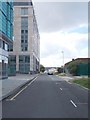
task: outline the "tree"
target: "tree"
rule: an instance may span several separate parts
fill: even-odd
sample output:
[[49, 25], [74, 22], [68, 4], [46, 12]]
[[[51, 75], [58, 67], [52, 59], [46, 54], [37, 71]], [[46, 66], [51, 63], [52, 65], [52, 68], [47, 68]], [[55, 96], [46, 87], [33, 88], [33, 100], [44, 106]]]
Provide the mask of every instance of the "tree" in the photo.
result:
[[40, 65], [40, 71], [43, 72], [45, 71], [45, 67], [42, 65]]
[[63, 72], [63, 68], [59, 67], [57, 69], [58, 73], [62, 73]]
[[74, 61], [70, 63], [69, 64], [67, 67], [67, 68], [72, 75], [77, 75], [77, 71], [78, 67], [79, 64], [84, 63], [80, 60], [76, 61]]

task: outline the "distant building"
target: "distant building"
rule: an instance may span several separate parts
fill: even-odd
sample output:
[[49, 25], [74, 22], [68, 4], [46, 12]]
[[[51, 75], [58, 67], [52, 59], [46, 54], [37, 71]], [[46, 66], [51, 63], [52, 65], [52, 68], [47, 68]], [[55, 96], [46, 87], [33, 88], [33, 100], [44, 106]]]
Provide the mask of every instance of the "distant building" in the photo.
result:
[[49, 73], [47, 72], [52, 71], [54, 73], [58, 72], [57, 71], [57, 67], [45, 67], [45, 73]]
[[89, 71], [90, 67], [90, 58], [79, 58], [75, 59], [71, 59], [73, 60], [65, 64], [64, 69], [65, 67], [65, 72], [68, 73], [69, 73], [69, 69], [68, 68], [69, 64], [70, 64], [74, 62], [79, 62], [79, 65], [78, 63], [77, 68], [76, 75], [90, 75], [90, 69]]
[[39, 66], [40, 62], [40, 38], [35, 15], [33, 4], [31, 0], [14, 0], [14, 35], [13, 50], [9, 52], [10, 59], [9, 60], [10, 72], [11, 70], [10, 74], [15, 74], [15, 71], [19, 73], [29, 73], [33, 74], [34, 73], [38, 73], [40, 68]]
[[45, 67], [45, 70], [53, 69], [57, 69], [57, 67]]
[[72, 61], [66, 63], [65, 66], [69, 65], [69, 63], [72, 63], [74, 61], [80, 61], [86, 63], [90, 62], [90, 58], [75, 58], [77, 59], [72, 59]]
[[8, 77], [8, 51], [10, 47], [11, 45], [12, 47], [13, 33], [13, 2], [9, 1], [11, 2], [1, 2], [0, 0], [0, 78], [4, 78]]

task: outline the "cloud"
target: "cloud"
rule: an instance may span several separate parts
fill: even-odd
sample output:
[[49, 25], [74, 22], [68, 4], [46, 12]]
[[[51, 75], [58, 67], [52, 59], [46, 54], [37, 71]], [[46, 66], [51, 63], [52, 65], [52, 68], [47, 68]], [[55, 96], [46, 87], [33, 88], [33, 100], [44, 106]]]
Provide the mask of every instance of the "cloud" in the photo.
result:
[[63, 50], [64, 51], [64, 55], [65, 63], [69, 61], [70, 60], [72, 60], [72, 58], [83, 57], [88, 57], [88, 34], [74, 33], [57, 32], [55, 33], [45, 33], [41, 34], [41, 41], [40, 45], [41, 55], [41, 63], [45, 65], [46, 66], [50, 65], [48, 66], [56, 65], [54, 66], [62, 65], [62, 55], [61, 51]]
[[35, 2], [34, 5], [35, 12], [40, 34], [40, 62], [45, 66], [60, 66], [63, 64], [62, 55], [61, 51], [64, 51], [64, 63], [71, 61], [74, 58], [84, 57], [88, 57], [88, 33], [87, 35], [88, 29], [88, 3], [86, 2], [57, 2], [53, 1], [55, 2]]
[[35, 2], [34, 6], [37, 20], [40, 32], [51, 32], [63, 30], [74, 27], [78, 27], [80, 25], [89, 23], [88, 22], [88, 3], [86, 2]]

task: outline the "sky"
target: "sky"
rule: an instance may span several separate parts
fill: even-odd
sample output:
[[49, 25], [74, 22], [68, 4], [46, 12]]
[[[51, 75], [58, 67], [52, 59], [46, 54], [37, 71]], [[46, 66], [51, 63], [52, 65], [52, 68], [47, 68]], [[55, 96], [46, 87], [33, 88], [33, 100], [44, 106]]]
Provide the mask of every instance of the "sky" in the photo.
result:
[[[88, 2], [51, 2], [53, 1], [47, 2], [37, 2], [34, 0], [33, 0], [34, 4], [34, 8], [36, 16], [38, 26], [40, 37], [40, 63], [46, 67], [59, 67], [73, 59], [79, 58], [83, 58], [88, 57]], [[62, 52], [63, 50], [63, 54]]]

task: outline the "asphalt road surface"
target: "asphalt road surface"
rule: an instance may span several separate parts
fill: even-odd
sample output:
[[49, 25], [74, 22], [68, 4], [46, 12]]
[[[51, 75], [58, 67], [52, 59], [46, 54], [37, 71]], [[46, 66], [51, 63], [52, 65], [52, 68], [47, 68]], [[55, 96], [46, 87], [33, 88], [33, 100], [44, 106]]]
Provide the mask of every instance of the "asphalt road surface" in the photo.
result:
[[77, 85], [73, 84], [71, 84], [62, 79], [57, 76], [53, 75], [48, 75], [44, 74], [39, 76], [31, 83], [23, 88], [21, 89], [23, 90], [18, 91], [18, 93], [4, 100], [3, 99], [2, 108], [2, 112], [3, 118], [88, 118], [88, 90], [85, 89]]

